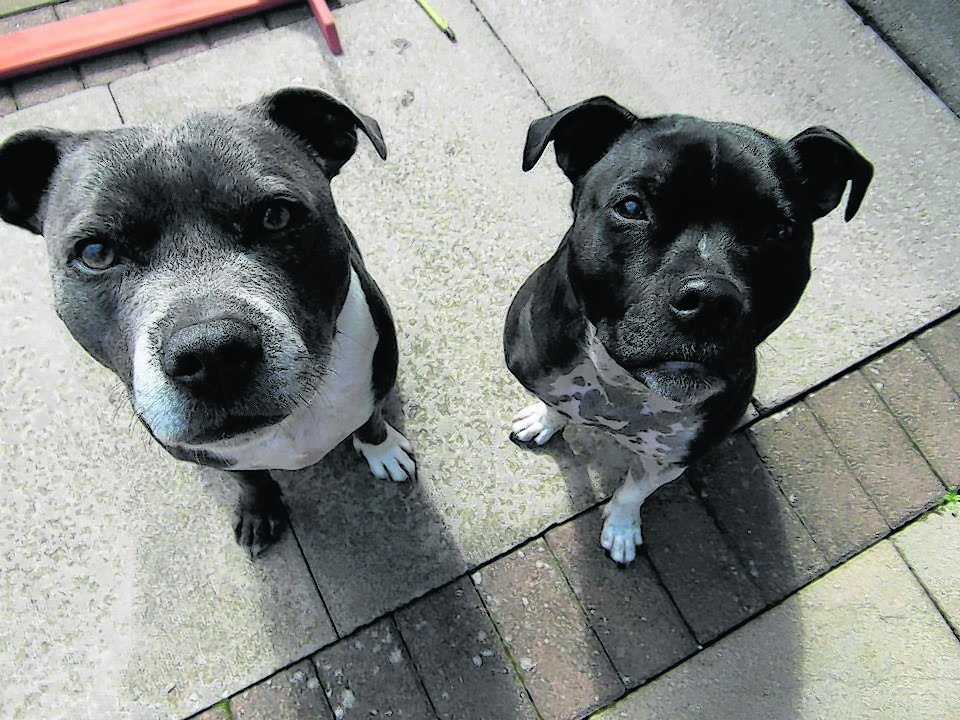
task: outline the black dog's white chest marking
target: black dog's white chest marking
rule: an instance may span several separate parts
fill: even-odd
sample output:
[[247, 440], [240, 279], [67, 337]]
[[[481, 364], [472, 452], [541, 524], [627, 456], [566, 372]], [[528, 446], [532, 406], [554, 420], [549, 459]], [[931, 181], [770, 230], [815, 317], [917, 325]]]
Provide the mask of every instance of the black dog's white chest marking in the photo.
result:
[[537, 393], [542, 400], [576, 422], [602, 428], [608, 432], [619, 442], [641, 455], [641, 463], [661, 466], [681, 463], [686, 457], [689, 446], [701, 426], [702, 420], [696, 410], [658, 394], [634, 378], [613, 360], [596, 337], [592, 328], [588, 328], [588, 336], [582, 357], [573, 368], [559, 376], [546, 379], [538, 384]]

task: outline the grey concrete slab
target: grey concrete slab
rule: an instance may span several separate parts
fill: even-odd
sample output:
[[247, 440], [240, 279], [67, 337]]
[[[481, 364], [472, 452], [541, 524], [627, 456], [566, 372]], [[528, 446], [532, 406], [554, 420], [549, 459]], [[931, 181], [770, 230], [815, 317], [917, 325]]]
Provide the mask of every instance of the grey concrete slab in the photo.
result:
[[958, 578], [956, 558], [960, 557], [960, 507], [955, 503], [952, 508], [930, 513], [894, 536], [893, 541], [907, 563], [927, 590], [956, 633], [960, 636], [960, 585]]
[[[0, 224], [0, 244], [6, 256], [0, 272], [0, 579], [0, 713], [6, 718], [179, 718], [206, 707], [335, 638], [304, 561], [291, 537], [258, 563], [251, 563], [234, 541], [231, 526], [235, 489], [212, 471], [201, 471], [168, 457], [136, 422], [115, 379], [80, 350], [54, 314], [43, 241], [23, 231]], [[74, 129], [117, 126], [119, 119], [107, 88], [96, 88], [0, 119], [0, 140], [19, 129], [40, 124]]]
[[907, 3], [896, 0], [851, 0], [851, 5], [887, 38], [904, 58], [917, 70], [920, 75], [956, 113], [960, 114], [960, 5], [953, 0], [913, 0]]
[[823, 718], [870, 720], [881, 717], [902, 718], [946, 718], [960, 715], [960, 694], [943, 690], [952, 684], [960, 658], [960, 644], [890, 544], [885, 541], [822, 578], [685, 663], [637, 691], [611, 709], [596, 716], [603, 719], [660, 717], [682, 720], [689, 718], [763, 718], [767, 720], [811, 720]]
[[[614, 0], [598, 3], [581, 0], [477, 0], [477, 5], [551, 107], [555, 109], [596, 94], [610, 94], [642, 114], [685, 113], [752, 124], [780, 136], [790, 136], [808, 126], [823, 123], [846, 135], [876, 166], [875, 180], [859, 216], [846, 226], [837, 212], [817, 223], [812, 282], [795, 314], [761, 349], [757, 399], [766, 406], [788, 398], [960, 303], [960, 265], [958, 261], [956, 188], [960, 185], [960, 123], [844, 2], [737, 0], [727, 3], [665, 3], [652, 0]], [[534, 176], [557, 177], [551, 157], [534, 171]], [[541, 213], [549, 209], [530, 207], [529, 213]]]
[[[340, 96], [380, 122], [390, 155], [383, 164], [365, 142], [334, 184], [334, 194], [397, 318], [401, 359], [400, 392], [406, 410], [405, 431], [418, 448], [419, 488], [406, 490], [376, 482], [346, 448], [313, 469], [284, 476], [299, 537], [339, 629], [347, 631], [432, 588], [607, 495], [623, 470], [623, 454], [586, 452], [599, 442], [588, 433], [567, 432], [569, 442], [537, 454], [522, 450], [508, 441], [509, 418], [529, 400], [504, 367], [500, 338], [505, 308], [526, 275], [552, 251], [567, 214], [563, 185], [557, 177], [528, 178], [518, 166], [527, 119], [545, 110], [525, 78], [470, 4], [464, 1], [444, 6], [444, 16], [456, 29], [461, 42], [450, 44], [417, 6], [369, 0], [337, 11], [337, 22], [347, 50], [341, 58], [330, 56], [313, 20], [276, 29], [111, 84], [123, 117], [131, 123], [177, 119], [191, 110], [249, 101], [268, 90], [299, 83], [320, 86]], [[515, 110], [501, 116], [490, 113], [496, 106]]]

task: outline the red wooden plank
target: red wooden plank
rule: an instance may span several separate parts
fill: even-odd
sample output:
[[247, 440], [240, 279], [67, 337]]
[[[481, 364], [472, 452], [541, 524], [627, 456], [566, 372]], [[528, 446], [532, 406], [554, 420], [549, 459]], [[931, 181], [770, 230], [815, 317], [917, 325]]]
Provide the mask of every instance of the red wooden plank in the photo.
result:
[[[60, 65], [263, 11], [289, 3], [293, 0], [141, 0], [136, 3], [114, 7], [69, 19], [22, 30], [0, 37], [0, 80]], [[310, 0], [332, 52], [339, 54], [341, 50], [332, 15], [323, 0]]]

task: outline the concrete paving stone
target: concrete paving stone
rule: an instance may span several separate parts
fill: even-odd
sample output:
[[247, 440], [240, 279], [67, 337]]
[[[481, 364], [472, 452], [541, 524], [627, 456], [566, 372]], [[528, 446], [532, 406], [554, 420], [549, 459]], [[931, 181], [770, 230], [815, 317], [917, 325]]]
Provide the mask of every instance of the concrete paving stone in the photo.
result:
[[36, 74], [14, 79], [11, 85], [18, 107], [23, 108], [47, 102], [51, 100], [65, 96], [83, 89], [83, 85], [80, 80], [76, 69], [72, 67], [65, 67]]
[[663, 717], [678, 720], [697, 718], [763, 718], [767, 720], [818, 720], [825, 718], [872, 720], [879, 718], [947, 718], [960, 716], [960, 694], [948, 690], [955, 679], [960, 656], [960, 645], [889, 542], [883, 542], [838, 568], [700, 654], [627, 697], [615, 707], [598, 715], [598, 719]]
[[759, 591], [686, 481], [681, 479], [667, 484], [646, 501], [642, 510], [644, 547], [665, 586], [699, 642], [706, 643], [763, 608], [764, 602]]
[[841, 457], [806, 405], [798, 403], [787, 411], [760, 422], [748, 432], [766, 468], [776, 480], [829, 563], [835, 565], [871, 544], [888, 532], [888, 526]]
[[916, 344], [911, 341], [866, 366], [863, 374], [874, 386], [943, 482], [950, 488], [957, 488], [960, 483], [960, 443], [956, 442], [960, 434], [960, 399]]
[[916, 343], [934, 364], [940, 373], [950, 384], [956, 392], [960, 393], [960, 314], [953, 317], [927, 330], [916, 337]]
[[[253, 564], [234, 542], [231, 522], [236, 490], [213, 471], [202, 471], [169, 458], [137, 423], [115, 378], [81, 351], [54, 314], [43, 240], [18, 229], [0, 224], [0, 246], [14, 249], [0, 271], [0, 397], [0, 476], [9, 479], [0, 486], [0, 537], [6, 538], [0, 558], [0, 704], [6, 718], [56, 717], [67, 706], [78, 720], [118, 717], [181, 718], [204, 707], [335, 639], [332, 628], [294, 540], [289, 536], [275, 551]], [[0, 122], [0, 141], [18, 130], [41, 125], [71, 129], [111, 128], [120, 122], [108, 89], [94, 88], [4, 117]]]
[[[574, 430], [542, 453], [528, 452], [508, 441], [509, 417], [530, 400], [505, 368], [499, 341], [505, 308], [527, 274], [553, 251], [568, 212], [560, 178], [535, 180], [523, 174], [517, 161], [526, 131], [527, 118], [544, 112], [542, 103], [469, 2], [445, 6], [444, 15], [464, 38], [454, 46], [427, 20], [419, 7], [368, 0], [336, 11], [341, 36], [350, 38], [350, 52], [332, 57], [313, 20], [282, 27], [110, 84], [126, 122], [149, 123], [178, 119], [192, 109], [222, 107], [253, 100], [266, 91], [294, 84], [322, 86], [380, 122], [391, 157], [382, 163], [365, 140], [332, 186], [339, 208], [357, 237], [369, 268], [388, 297], [397, 320], [401, 360], [399, 391], [406, 412], [404, 431], [418, 449], [419, 478], [416, 490], [399, 489], [374, 480], [347, 448], [314, 468], [285, 476], [294, 525], [341, 634], [451, 579], [608, 495], [625, 470], [624, 458], [605, 441]], [[492, 104], [521, 109], [492, 122], [488, 109]], [[482, 104], [475, 101], [478, 86], [488, 94]]]
[[543, 540], [538, 539], [485, 567], [473, 579], [517, 666], [533, 701], [544, 720], [580, 718], [607, 704], [623, 692], [624, 687], [603, 649], [555, 560]]
[[475, 588], [468, 579], [463, 578], [399, 611], [395, 619], [433, 706], [441, 720], [534, 720], [538, 717], [527, 693], [517, 676], [508, 654]]
[[[551, 107], [557, 109], [597, 94], [610, 94], [642, 115], [684, 113], [754, 125], [785, 138], [811, 125], [826, 124], [844, 135], [874, 163], [877, 172], [859, 215], [846, 225], [839, 210], [817, 223], [811, 284], [793, 316], [761, 347], [757, 399], [768, 408], [837, 373], [876, 350], [960, 304], [960, 246], [955, 241], [958, 212], [954, 189], [960, 185], [960, 122], [842, 0], [787, 0], [772, 5], [764, 0], [739, 0], [718, 4], [620, 0], [599, 3], [576, 0], [477, 0], [476, 4]], [[556, 173], [551, 153], [533, 173], [552, 176]]]
[[0, 85], [0, 117], [14, 113], [17, 109], [12, 91], [8, 85]]
[[0, 18], [0, 35], [11, 33], [20, 30], [50, 22], [54, 22], [58, 19], [53, 8], [49, 7], [40, 7], [35, 9], [25, 12]]
[[194, 55], [209, 49], [210, 45], [200, 32], [192, 32], [146, 44], [142, 48], [148, 67], [152, 67], [171, 62]]
[[960, 508], [955, 503], [951, 508], [929, 513], [893, 537], [893, 541], [908, 565], [926, 589], [955, 632], [960, 638], [960, 585], [958, 581], [957, 559], [960, 555]]
[[21, 14], [37, 8], [55, 3], [58, 0], [0, 0], [0, 17], [4, 17], [17, 14]]
[[860, 373], [855, 371], [807, 398], [806, 402], [823, 424], [834, 443], [890, 527], [898, 527], [934, 505], [944, 493], [945, 488], [884, 404]]
[[148, 69], [142, 51], [138, 49], [134, 49], [111, 54], [81, 63], [78, 68], [83, 84], [88, 87], [108, 84], [118, 79]]
[[265, 14], [264, 19], [267, 27], [272, 29], [308, 19], [313, 17], [311, 9], [307, 3], [301, 2], [276, 10], [271, 11]]
[[262, 16], [254, 15], [218, 25], [211, 26], [203, 32], [212, 48], [234, 42], [248, 36], [266, 31], [267, 27]]
[[389, 619], [378, 622], [316, 655], [314, 660], [322, 686], [337, 719], [380, 717], [407, 718], [411, 720], [425, 720], [436, 717], [425, 694], [394, 623]]
[[898, 52], [914, 67], [923, 78], [954, 112], [960, 114], [960, 76], [957, 72], [960, 61], [960, 6], [950, 0], [916, 0], [907, 4], [889, 0], [852, 0], [850, 4], [887, 38]]
[[233, 720], [333, 720], [334, 716], [328, 704], [316, 673], [316, 669], [310, 660], [304, 660], [277, 673], [271, 677], [247, 689], [230, 699], [229, 705]]
[[825, 559], [783, 494], [760, 460], [755, 450], [742, 433], [724, 440], [706, 456], [687, 471], [686, 477], [724, 531], [727, 540], [737, 550], [741, 563], [762, 593], [767, 604], [773, 604], [821, 574], [828, 568]]
[[602, 523], [601, 510], [596, 509], [549, 532], [545, 538], [560, 562], [563, 572], [584, 608], [588, 622], [607, 652], [626, 687], [633, 688], [696, 651], [696, 642], [646, 557], [642, 554], [630, 565], [624, 568], [612, 563], [598, 542]]
[[120, 0], [69, 0], [66, 2], [61, 2], [54, 6], [57, 17], [62, 20], [120, 5]]

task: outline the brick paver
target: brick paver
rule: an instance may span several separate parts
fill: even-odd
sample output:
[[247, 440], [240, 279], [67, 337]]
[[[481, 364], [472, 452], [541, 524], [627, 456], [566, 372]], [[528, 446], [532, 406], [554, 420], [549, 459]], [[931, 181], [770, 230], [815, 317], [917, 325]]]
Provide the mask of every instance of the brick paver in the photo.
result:
[[12, 80], [12, 89], [18, 105], [21, 109], [27, 107], [39, 104], [82, 90], [83, 86], [76, 71], [73, 67], [65, 67]]
[[744, 568], [761, 591], [767, 603], [774, 603], [828, 569], [825, 559], [783, 494], [760, 460], [755, 449], [742, 433], [725, 440], [687, 472], [686, 477], [709, 507], [725, 534], [728, 542], [736, 548]]
[[54, 6], [57, 17], [62, 20], [85, 14], [110, 7], [116, 6], [120, 4], [120, 0], [70, 0], [67, 2], [60, 3]]
[[5, 34], [55, 21], [57, 20], [57, 16], [53, 8], [49, 6], [45, 6], [24, 13], [20, 13], [0, 18], [0, 35]]
[[304, 660], [233, 697], [230, 701], [230, 709], [235, 720], [332, 720], [334, 716], [328, 704], [317, 676], [315, 667], [310, 660]]
[[660, 488], [645, 504], [642, 511], [644, 540], [647, 552], [661, 578], [699, 642], [707, 642], [761, 609], [764, 604], [763, 599], [703, 506], [683, 478]]
[[80, 63], [79, 68], [79, 73], [84, 85], [88, 87], [99, 85], [105, 85], [115, 80], [148, 69], [142, 51], [138, 49], [133, 49], [117, 53], [114, 53]]
[[588, 622], [600, 640], [628, 689], [636, 686], [697, 650], [695, 641], [645, 555], [641, 553], [631, 565], [623, 569], [611, 561], [598, 542], [602, 520], [599, 508], [551, 531], [547, 536], [548, 544], [559, 559], [563, 571], [584, 608]]
[[530, 698], [517, 676], [507, 652], [472, 583], [465, 577], [399, 612], [395, 619], [438, 716], [444, 720], [534, 720], [537, 716]]
[[955, 391], [960, 392], [960, 313], [919, 335], [916, 339], [917, 344], [934, 364], [942, 375], [951, 385]]
[[893, 541], [909, 566], [927, 590], [938, 607], [960, 638], [960, 631], [960, 561], [960, 505], [955, 505], [950, 509], [931, 513], [894, 536]]
[[403, 646], [399, 632], [391, 620], [385, 619], [318, 653], [314, 658], [318, 674], [336, 718], [354, 718], [387, 717], [423, 720], [436, 717], [425, 694], [412, 664]]
[[808, 398], [807, 403], [826, 428], [828, 434], [889, 525], [896, 528], [937, 502], [945, 489], [896, 420], [860, 373], [854, 372], [844, 377]]
[[933, 364], [914, 342], [909, 342], [866, 366], [865, 377], [876, 386], [880, 394], [943, 481], [950, 487], [956, 487], [960, 481], [960, 418], [960, 400]]
[[887, 525], [808, 408], [802, 403], [792, 407], [788, 412], [763, 421], [749, 431], [767, 469], [773, 475], [831, 565], [836, 564], [872, 543], [889, 531]]
[[12, 91], [8, 86], [0, 85], [0, 116], [6, 115], [16, 111], [16, 105]]
[[616, 672], [590, 627], [577, 601], [543, 540], [537, 540], [484, 568], [480, 576], [478, 588], [509, 650], [517, 662], [521, 676], [537, 708], [545, 720], [580, 718], [602, 707], [621, 694], [624, 688]]
[[952, 690], [960, 660], [960, 646], [894, 549], [885, 541], [835, 570], [683, 664], [634, 693], [597, 718], [633, 720], [656, 718], [675, 720], [876, 720], [880, 718], [919, 720], [960, 717], [960, 695]]
[[252, 16], [209, 27], [204, 33], [211, 47], [216, 47], [256, 34], [267, 31], [267, 27], [262, 16]]
[[210, 45], [200, 32], [192, 32], [144, 45], [143, 50], [148, 67], [152, 67], [171, 62], [186, 57], [191, 56], [208, 49]]

